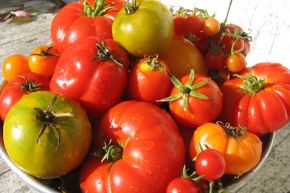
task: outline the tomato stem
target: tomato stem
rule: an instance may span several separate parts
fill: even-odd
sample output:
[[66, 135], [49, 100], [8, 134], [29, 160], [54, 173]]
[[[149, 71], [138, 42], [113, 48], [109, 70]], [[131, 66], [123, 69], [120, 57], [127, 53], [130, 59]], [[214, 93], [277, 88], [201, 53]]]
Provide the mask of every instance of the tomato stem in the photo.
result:
[[214, 181], [210, 181], [209, 184], [209, 193], [213, 193]]
[[233, 126], [229, 123], [225, 123], [225, 124], [221, 121], [217, 121], [216, 124], [223, 128], [228, 135], [233, 137], [236, 138], [241, 137], [239, 136], [244, 136], [247, 131], [247, 128], [240, 125], [236, 127]]
[[33, 80], [29, 79], [28, 78], [23, 76], [19, 76], [19, 77], [24, 79], [25, 81], [25, 83], [24, 84], [18, 83], [18, 86], [25, 92], [29, 92], [27, 93], [34, 92], [35, 92], [44, 88], [46, 86], [41, 85], [37, 85]]
[[101, 15], [103, 15], [112, 7], [110, 6], [105, 4], [105, 0], [97, 0], [95, 3], [93, 9], [87, 2], [87, 0], [84, 0], [83, 2], [84, 8], [84, 12], [83, 10], [84, 15], [93, 17]]
[[136, 0], [128, 0], [125, 6], [124, 7], [125, 10], [128, 15], [135, 13], [138, 9], [139, 8], [139, 4], [138, 6]]
[[145, 62], [146, 60], [148, 61], [147, 64], [151, 67], [153, 71], [163, 70], [164, 68], [164, 67], [160, 62], [159, 64], [158, 57], [159, 57], [158, 54], [155, 55], [147, 57], [144, 58]]
[[116, 162], [116, 161], [121, 159], [122, 158], [123, 148], [117, 143], [112, 142], [112, 140], [108, 141], [110, 142], [105, 142], [104, 145], [104, 147], [102, 148], [104, 152], [103, 155], [103, 157], [101, 161], [102, 162], [106, 160], [110, 162]]
[[265, 80], [261, 78], [260, 79], [254, 75], [252, 74], [248, 74], [244, 76], [236, 74], [234, 76], [238, 77], [239, 78], [243, 81], [244, 84], [242, 89], [243, 89], [245, 93], [255, 96], [258, 92], [264, 89]]
[[230, 0], [229, 6], [228, 7], [226, 16], [224, 22], [223, 21], [222, 26], [225, 26], [227, 22], [231, 8], [233, 0]]
[[60, 56], [60, 54], [56, 54], [48, 52], [52, 49], [52, 47], [48, 47], [48, 49], [44, 50], [45, 49], [41, 49], [41, 53], [39, 54], [35, 54], [37, 53], [30, 54], [30, 56], [35, 56], [33, 55], [46, 57], [53, 56]]

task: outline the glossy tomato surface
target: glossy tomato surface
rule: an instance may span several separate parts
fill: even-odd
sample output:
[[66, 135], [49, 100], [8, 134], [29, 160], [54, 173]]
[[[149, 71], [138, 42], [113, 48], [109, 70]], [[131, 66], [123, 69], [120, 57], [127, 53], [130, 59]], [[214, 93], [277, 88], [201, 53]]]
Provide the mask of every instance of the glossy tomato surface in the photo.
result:
[[[75, 99], [79, 100], [92, 117], [99, 117], [107, 110], [120, 100], [126, 87], [129, 61], [127, 54], [119, 45], [111, 39], [102, 42], [95, 38], [92, 37], [83, 42], [83, 43], [65, 50], [62, 54], [58, 62], [54, 73], [51, 80], [50, 87], [52, 91]], [[109, 53], [109, 56], [113, 56], [118, 62], [114, 61], [103, 53], [104, 50]], [[97, 45], [103, 48], [98, 49]], [[106, 47], [102, 47], [103, 44]]]
[[[156, 106], [145, 102], [127, 101], [118, 104], [109, 110], [101, 120], [99, 128], [104, 132], [106, 137], [115, 141], [123, 147], [123, 153], [121, 159], [112, 163], [110, 167], [105, 165], [98, 167], [91, 171], [90, 175], [86, 174], [87, 177], [82, 178], [81, 184], [93, 184], [95, 185], [89, 189], [84, 185], [83, 192], [105, 192], [109, 190], [113, 193], [155, 193], [166, 192], [166, 187], [171, 180], [181, 175], [182, 168], [185, 161], [185, 153], [183, 141], [178, 128], [171, 117], [163, 110]], [[96, 163], [98, 166], [103, 164]], [[100, 189], [100, 187], [106, 187]], [[91, 175], [97, 176], [92, 177]]]
[[[85, 157], [91, 144], [91, 137], [92, 133], [90, 124], [87, 115], [78, 102], [59, 96], [55, 97], [56, 95], [47, 91], [39, 91], [22, 97], [12, 108], [7, 115], [3, 128], [3, 136], [5, 149], [11, 160], [22, 170], [31, 175], [41, 178], [52, 178], [64, 175], [71, 171], [79, 165]], [[53, 116], [46, 114], [50, 118], [43, 121], [39, 118], [43, 116], [38, 113], [40, 110], [44, 113], [50, 110]], [[56, 99], [54, 104], [51, 102]]]
[[30, 72], [28, 65], [28, 62], [27, 57], [21, 54], [14, 54], [7, 57], [2, 64], [2, 72], [4, 77], [6, 81], [10, 81], [20, 75], [24, 73]]
[[236, 78], [225, 82], [221, 89], [224, 94], [223, 97], [223, 110], [221, 114], [221, 119], [234, 125], [238, 125], [240, 124], [248, 128], [248, 130], [259, 135], [263, 135], [278, 130], [288, 123], [290, 119], [290, 71], [285, 67], [277, 63], [260, 63], [248, 69], [241, 75], [245, 76], [250, 75], [254, 75], [256, 79], [251, 78], [254, 83], [252, 88], [250, 89], [246, 87], [246, 83], [240, 78]]

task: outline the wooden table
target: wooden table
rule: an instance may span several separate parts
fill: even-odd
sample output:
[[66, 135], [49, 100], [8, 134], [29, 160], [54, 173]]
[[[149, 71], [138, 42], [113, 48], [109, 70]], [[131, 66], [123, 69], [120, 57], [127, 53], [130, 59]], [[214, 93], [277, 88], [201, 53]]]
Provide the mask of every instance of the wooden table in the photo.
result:
[[[253, 38], [252, 49], [251, 53], [247, 58], [249, 65], [253, 65], [258, 62], [266, 61], [279, 62], [290, 68], [290, 62], [289, 58], [290, 52], [290, 15], [289, 17], [290, 4], [290, 0], [250, 0], [238, 1], [234, 1], [230, 16], [229, 21], [243, 26], [245, 30], [249, 29]], [[238, 191], [240, 193], [290, 193], [290, 167], [289, 163], [290, 159], [290, 124], [282, 130], [278, 132], [273, 149], [269, 158], [257, 174], [245, 187]], [[49, 29], [53, 14], [41, 14], [33, 22], [17, 26], [18, 25], [0, 23], [0, 64], [9, 55], [15, 53], [21, 53], [28, 54], [36, 46], [50, 43], [49, 33]], [[22, 180], [11, 171], [0, 158], [0, 193], [28, 193], [32, 192], [22, 181]], [[182, 0], [185, 5], [193, 7], [207, 8], [210, 13], [216, 13], [217, 18], [222, 20], [226, 12], [228, 0]], [[43, 1], [32, 1], [25, 5], [31, 5], [45, 9], [52, 5]], [[8, 1], [0, 0], [0, 11], [3, 6], [3, 3]], [[163, 1], [174, 6], [174, 1]]]

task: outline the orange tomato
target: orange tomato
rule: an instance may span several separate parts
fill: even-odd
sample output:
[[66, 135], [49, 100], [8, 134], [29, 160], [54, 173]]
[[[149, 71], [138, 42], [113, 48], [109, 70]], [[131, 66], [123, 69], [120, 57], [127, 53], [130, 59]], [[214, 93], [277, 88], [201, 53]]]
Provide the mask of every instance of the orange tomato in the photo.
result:
[[31, 53], [28, 59], [28, 64], [31, 71], [32, 72], [39, 74], [46, 77], [50, 77], [52, 76], [57, 62], [59, 58], [59, 54], [57, 50], [52, 47], [48, 46], [41, 46], [36, 48], [31, 52]]
[[2, 66], [2, 70], [4, 77], [7, 81], [9, 81], [15, 78], [19, 75], [29, 72], [27, 57], [21, 54], [15, 54], [10, 56], [3, 62]]
[[226, 174], [241, 175], [247, 172], [257, 165], [261, 157], [262, 153], [262, 143], [260, 139], [254, 134], [247, 132], [245, 128], [239, 127], [234, 128], [229, 125], [218, 124], [210, 123], [206, 123], [197, 128], [191, 140], [190, 149], [190, 155], [192, 159], [201, 151], [201, 147], [214, 149], [220, 152], [224, 155], [226, 163]]
[[205, 75], [207, 74], [207, 70], [204, 64], [203, 56], [202, 55], [198, 48], [192, 43], [188, 40], [181, 36], [175, 36], [164, 51], [162, 53], [160, 56], [165, 62], [167, 64], [168, 64], [170, 70], [173, 75], [180, 79], [181, 78], [186, 75], [190, 74], [190, 70], [194, 68], [194, 72], [201, 75]]

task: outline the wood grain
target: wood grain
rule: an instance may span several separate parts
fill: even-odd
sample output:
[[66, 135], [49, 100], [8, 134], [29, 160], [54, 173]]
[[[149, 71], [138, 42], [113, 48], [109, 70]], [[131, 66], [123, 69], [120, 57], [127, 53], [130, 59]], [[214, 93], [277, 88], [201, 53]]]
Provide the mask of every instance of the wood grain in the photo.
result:
[[[258, 62], [267, 61], [279, 62], [290, 68], [290, 63], [288, 57], [290, 46], [289, 34], [290, 32], [290, 19], [288, 15], [290, 8], [290, 0], [257, 0], [253, 1], [249, 0], [239, 1], [235, 0], [233, 4], [229, 20], [229, 22], [236, 23], [242, 26], [246, 30], [250, 29], [253, 40], [250, 54], [247, 58], [249, 65], [253, 65]], [[249, 183], [237, 193], [290, 193], [290, 164], [289, 166], [290, 156], [289, 152], [290, 146], [290, 124], [282, 130], [278, 132], [274, 147], [269, 158], [263, 166]], [[53, 14], [41, 14], [36, 20], [30, 23], [18, 26], [0, 23], [0, 64], [9, 54], [18, 53], [22, 53], [27, 54], [36, 46], [50, 43], [49, 33], [50, 23], [53, 17]], [[10, 170], [7, 167], [0, 157], [0, 193], [33, 193], [23, 181]], [[177, 0], [163, 1], [170, 5], [177, 5], [181, 3], [188, 7], [198, 7], [208, 9], [210, 13], [216, 13], [218, 20], [223, 20], [227, 8], [228, 0], [184, 0], [181, 2]], [[0, 0], [0, 6], [4, 1]], [[35, 5], [41, 1], [35, 1]], [[48, 8], [42, 5], [42, 8]]]

